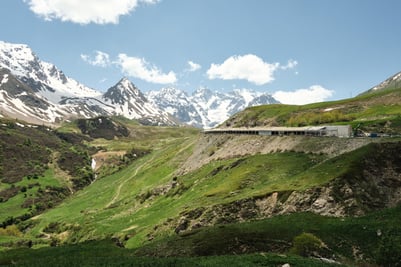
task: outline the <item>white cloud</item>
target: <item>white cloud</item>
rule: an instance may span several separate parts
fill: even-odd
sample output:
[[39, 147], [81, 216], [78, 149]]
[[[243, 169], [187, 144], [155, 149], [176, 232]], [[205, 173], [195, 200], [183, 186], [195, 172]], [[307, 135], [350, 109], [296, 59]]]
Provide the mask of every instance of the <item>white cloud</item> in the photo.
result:
[[314, 85], [309, 88], [305, 89], [298, 89], [294, 91], [279, 91], [275, 92], [272, 96], [277, 100], [284, 104], [288, 104], [301, 105], [318, 102], [322, 102], [333, 95], [334, 91], [325, 88], [319, 85]]
[[143, 59], [135, 57], [130, 57], [125, 54], [118, 54], [118, 61], [114, 63], [120, 66], [123, 72], [127, 75], [144, 80], [148, 82], [160, 84], [169, 84], [177, 82], [176, 74], [172, 71], [166, 73], [162, 73], [161, 70], [156, 67], [151, 65]]
[[74, 23], [85, 24], [93, 23], [100, 24], [106, 24], [110, 23], [117, 24], [120, 16], [129, 14], [132, 11], [141, 3], [148, 4], [153, 4], [159, 2], [159, 0], [24, 0], [24, 2], [28, 4], [33, 12], [46, 20], [50, 21], [54, 19], [59, 19], [62, 21], [69, 21]]
[[101, 51], [95, 51], [95, 55], [96, 54], [94, 58], [92, 58], [88, 55], [84, 54], [81, 54], [81, 58], [86, 62], [90, 64], [90, 65], [102, 67], [106, 67], [110, 65], [110, 59], [108, 54]]
[[295, 68], [298, 64], [299, 63], [295, 60], [291, 60], [293, 59], [289, 60], [288, 61], [287, 65], [279, 67], [283, 70], [291, 69]]
[[188, 61], [189, 68], [188, 71], [193, 72], [199, 70], [201, 67], [202, 66], [198, 64], [193, 62], [194, 61]]
[[225, 80], [240, 79], [246, 80], [257, 85], [262, 85], [274, 81], [273, 73], [279, 68], [279, 63], [272, 63], [272, 64], [265, 62], [257, 56], [252, 54], [248, 54], [243, 56], [233, 56], [228, 58], [221, 64], [212, 64], [207, 73], [209, 79], [221, 79]]

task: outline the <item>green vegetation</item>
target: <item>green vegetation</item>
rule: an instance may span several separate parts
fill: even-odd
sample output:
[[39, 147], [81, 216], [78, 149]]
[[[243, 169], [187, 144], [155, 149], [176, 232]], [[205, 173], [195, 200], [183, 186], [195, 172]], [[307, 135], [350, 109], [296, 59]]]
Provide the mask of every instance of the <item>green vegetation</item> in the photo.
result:
[[[242, 223], [219, 225], [201, 228], [153, 242], [138, 249], [135, 254], [153, 256], [167, 256], [184, 255], [188, 256], [201, 255], [217, 255], [251, 253], [267, 251], [279, 253], [286, 253], [293, 252], [306, 253], [305, 248], [316, 250], [317, 254], [327, 258], [335, 255], [336, 260], [352, 259], [358, 253], [355, 262], [347, 260], [345, 262], [351, 265], [357, 265], [358, 261], [374, 263], [379, 263], [387, 260], [393, 263], [386, 266], [395, 266], [394, 262], [399, 264], [399, 243], [396, 243], [401, 235], [401, 227], [399, 223], [401, 216], [401, 205], [396, 208], [383, 210], [361, 217], [338, 218], [321, 216], [309, 213], [297, 213], [281, 216], [277, 216], [267, 219]], [[309, 233], [306, 237], [303, 233]], [[298, 250], [294, 251], [295, 246]]]
[[336, 266], [342, 266], [335, 264], [330, 264], [314, 259], [309, 259], [291, 255], [286, 256], [266, 253], [236, 256], [223, 256], [195, 257], [191, 258], [187, 257], [162, 258], [139, 257], [134, 255], [134, 251], [119, 248], [106, 241], [94, 241], [76, 245], [70, 245], [59, 247], [42, 248], [37, 250], [21, 249], [4, 252], [0, 252], [0, 266], [52, 266], [59, 267], [82, 266], [139, 266], [143, 267], [150, 266], [180, 266], [184, 267], [191, 266], [232, 266], [236, 267], [261, 266], [280, 266], [287, 263], [293, 266], [307, 267]]
[[316, 255], [320, 254], [324, 244], [319, 238], [314, 235], [310, 233], [302, 233], [294, 238], [293, 242], [293, 246], [290, 251], [292, 253], [305, 257]]
[[93, 180], [93, 173], [91, 167], [91, 160], [89, 155], [93, 150], [85, 145], [83, 136], [69, 133], [60, 133], [44, 126], [36, 126], [14, 121], [1, 120], [0, 133], [0, 206], [0, 225], [5, 226], [23, 221], [46, 210], [55, 206], [68, 196], [74, 190], [78, 190], [87, 185]]
[[[0, 264], [23, 266], [155, 266], [278, 266], [288, 263], [295, 266], [331, 266], [327, 262], [306, 258], [312, 256], [323, 257], [347, 264], [377, 264], [392, 266], [399, 263], [401, 208], [394, 197], [400, 186], [399, 173], [401, 144], [397, 138], [384, 138], [379, 140], [320, 138], [277, 137], [210, 138], [200, 135], [197, 129], [182, 127], [157, 127], [145, 126], [123, 118], [102, 118], [79, 120], [66, 124], [56, 131], [41, 127], [22, 127], [14, 122], [4, 122], [0, 128], [1, 141], [0, 160], [0, 219], [3, 227], [0, 234]], [[362, 131], [396, 134], [401, 132], [400, 90], [388, 90], [360, 96], [346, 100], [302, 106], [274, 105], [250, 108], [228, 120], [225, 125], [238, 127], [265, 125], [297, 126], [315, 124], [350, 124]], [[295, 142], [291, 149], [271, 148], [247, 153], [248, 145], [257, 147], [264, 138], [272, 142]], [[307, 211], [320, 212], [319, 207], [326, 203], [331, 209], [320, 213], [346, 216], [342, 217], [321, 216]], [[224, 143], [231, 140], [245, 151], [224, 151], [232, 149]], [[334, 148], [341, 143], [346, 149], [339, 150], [324, 150], [321, 146]], [[96, 159], [96, 168], [92, 169], [92, 159]]]

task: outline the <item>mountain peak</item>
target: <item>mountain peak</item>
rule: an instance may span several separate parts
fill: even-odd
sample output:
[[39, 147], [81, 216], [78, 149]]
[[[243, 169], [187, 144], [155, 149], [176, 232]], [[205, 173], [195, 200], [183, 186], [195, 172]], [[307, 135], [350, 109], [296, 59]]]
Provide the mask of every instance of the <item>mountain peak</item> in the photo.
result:
[[120, 84], [126, 87], [134, 86], [135, 88], [135, 86], [125, 75], [124, 77], [120, 79], [120, 81], [116, 84]]
[[132, 99], [136, 99], [145, 102], [147, 101], [143, 94], [142, 93], [128, 78], [124, 77], [120, 80], [120, 81], [110, 88], [107, 91], [103, 96], [104, 99], [108, 99], [109, 100], [114, 104], [114, 103], [123, 104]]

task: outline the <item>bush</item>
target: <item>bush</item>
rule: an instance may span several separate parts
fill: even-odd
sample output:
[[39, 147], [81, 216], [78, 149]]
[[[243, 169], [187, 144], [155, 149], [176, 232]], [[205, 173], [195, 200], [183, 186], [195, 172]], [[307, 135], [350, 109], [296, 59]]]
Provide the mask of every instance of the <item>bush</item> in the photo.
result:
[[14, 236], [18, 237], [22, 236], [22, 234], [21, 232], [15, 224], [11, 225], [10, 225], [5, 228], [0, 228], [0, 236]]
[[395, 233], [388, 233], [384, 234], [380, 241], [378, 245], [378, 248], [376, 252], [376, 262], [381, 266], [401, 266], [401, 238], [399, 234]]
[[324, 246], [323, 242], [317, 237], [314, 235], [310, 233], [302, 233], [294, 238], [293, 242], [293, 246], [290, 251], [291, 253], [299, 255], [305, 257], [310, 256], [314, 254], [319, 254], [322, 250]]

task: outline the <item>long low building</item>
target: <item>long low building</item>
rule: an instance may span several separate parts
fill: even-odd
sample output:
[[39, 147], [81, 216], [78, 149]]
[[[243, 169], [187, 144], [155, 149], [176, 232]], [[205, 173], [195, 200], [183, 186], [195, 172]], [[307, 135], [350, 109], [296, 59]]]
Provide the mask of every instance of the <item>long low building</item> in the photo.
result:
[[204, 130], [204, 134], [246, 134], [251, 135], [274, 136], [294, 135], [309, 136], [323, 136], [346, 137], [352, 137], [352, 127], [349, 125], [332, 125], [328, 126], [316, 126], [294, 127], [266, 127], [244, 128], [219, 128]]

